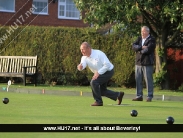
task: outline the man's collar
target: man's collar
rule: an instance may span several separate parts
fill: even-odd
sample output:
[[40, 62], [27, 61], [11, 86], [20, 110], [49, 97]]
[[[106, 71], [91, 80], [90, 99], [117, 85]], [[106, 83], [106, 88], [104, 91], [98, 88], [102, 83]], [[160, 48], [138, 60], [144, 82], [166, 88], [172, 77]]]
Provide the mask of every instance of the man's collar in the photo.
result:
[[145, 40], [150, 36], [150, 33], [146, 38], [141, 38]]

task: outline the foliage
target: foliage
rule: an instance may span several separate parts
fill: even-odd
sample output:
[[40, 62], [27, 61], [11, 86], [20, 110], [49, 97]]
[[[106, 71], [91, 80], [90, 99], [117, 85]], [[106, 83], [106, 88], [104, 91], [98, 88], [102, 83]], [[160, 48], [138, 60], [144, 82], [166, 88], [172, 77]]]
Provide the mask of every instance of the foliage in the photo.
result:
[[179, 86], [178, 90], [182, 92], [183, 92], [183, 84], [180, 85], [182, 86]]
[[167, 61], [167, 65], [168, 69], [169, 77], [171, 81], [170, 82], [170, 88], [175, 90], [178, 89], [179, 85], [180, 87], [183, 81], [183, 54], [182, 55], [183, 51], [183, 48], [179, 49], [181, 48], [172, 49], [174, 48], [168, 48], [167, 51], [167, 57], [168, 55]]
[[[130, 83], [131, 88], [135, 80], [133, 79], [135, 78], [134, 75], [135, 59], [135, 55], [134, 51], [131, 50], [131, 41], [133, 41], [128, 38], [130, 38], [127, 34], [127, 33], [122, 35], [122, 39], [118, 40], [114, 46], [119, 48], [115, 48], [117, 49], [121, 49], [122, 50], [117, 50], [115, 53], [114, 61], [113, 61], [115, 64], [115, 72], [114, 79], [115, 77], [115, 82], [120, 85], [124, 85], [128, 87]], [[124, 41], [125, 40], [127, 41]]]
[[139, 16], [142, 16], [151, 27], [151, 23], [155, 28], [153, 29], [155, 33], [156, 32], [155, 30], [160, 29], [161, 25], [161, 24], [159, 23], [163, 23], [162, 25], [169, 24], [171, 24], [177, 27], [171, 28], [173, 29], [178, 29], [183, 28], [182, 15], [183, 15], [182, 11], [183, 5], [181, 4], [181, 0], [164, 1], [154, 0], [156, 1], [148, 0], [147, 1], [141, 0], [122, 1], [120, 0], [97, 0], [99, 1], [93, 0], [74, 0], [78, 9], [81, 11], [84, 11], [84, 15], [83, 19], [87, 22], [91, 23], [97, 27], [104, 25], [107, 23], [111, 23], [124, 24], [127, 26], [130, 24], [135, 24], [140, 20]]
[[[105, 52], [115, 67], [115, 73], [118, 74], [111, 79], [120, 86], [124, 83], [128, 83], [132, 81], [130, 77], [133, 71], [134, 61], [134, 54], [131, 49], [131, 37], [123, 33], [103, 35], [96, 33], [95, 29], [87, 28], [76, 28], [54, 27], [43, 27], [29, 26], [27, 27], [21, 26], [13, 33], [18, 36], [14, 41], [12, 36], [8, 37], [8, 39], [1, 45], [0, 50], [1, 55], [13, 55], [15, 56], [38, 55], [38, 74], [39, 78], [38, 82], [43, 83], [55, 85], [55, 84], [62, 85], [88, 85], [88, 81], [92, 76], [91, 72], [87, 69], [81, 72], [77, 70], [77, 65], [80, 63], [81, 53], [79, 48], [81, 43], [84, 41], [88, 41], [91, 45], [93, 49], [99, 49]], [[0, 30], [5, 33], [8, 27], [4, 27]]]
[[[16, 56], [31, 55], [38, 55], [38, 71], [42, 78], [43, 79], [38, 82], [42, 81], [44, 83], [58, 82], [58, 84], [62, 84], [64, 85], [71, 81], [71, 79], [74, 81], [82, 78], [83, 75], [79, 74], [76, 76], [69, 74], [75, 74], [76, 70], [76, 65], [79, 61], [80, 56], [80, 52], [79, 47], [80, 43], [86, 40], [90, 40], [93, 36], [93, 38], [97, 35], [93, 29], [87, 29], [89, 28], [81, 29], [75, 28], [53, 27], [24, 26], [20, 26], [14, 31], [14, 35], [10, 35], [1, 45], [0, 50], [1, 55], [5, 55], [7, 56], [12, 55]], [[8, 26], [1, 28], [2, 35], [5, 35], [9, 27]], [[17, 35], [16, 39], [13, 38]]]
[[[126, 26], [138, 23], [144, 19], [147, 20], [144, 22], [150, 26], [152, 25], [156, 28], [151, 28], [155, 32], [160, 31], [161, 27], [167, 24], [172, 25], [175, 27], [170, 29], [175, 29], [175, 30], [183, 28], [182, 16], [183, 16], [182, 10], [183, 6], [180, 0], [167, 1], [163, 1], [155, 0], [156, 1], [148, 0], [147, 1], [141, 0], [122, 1], [120, 0], [97, 0], [99, 1], [93, 0], [74, 0], [78, 9], [81, 11], [84, 11], [85, 14], [83, 18], [85, 21], [91, 23], [97, 27], [107, 24], [105, 23], [110, 23], [125, 24]], [[138, 17], [142, 15], [142, 20]], [[171, 27], [170, 25], [169, 28]]]
[[[125, 28], [129, 28], [133, 32], [137, 31], [133, 35], [140, 33], [140, 26], [145, 25], [149, 26], [151, 34], [157, 39], [157, 48], [162, 49], [165, 51], [168, 46], [183, 46], [183, 42], [181, 30], [183, 29], [183, 7], [182, 0], [170, 0], [172, 1], [164, 0], [145, 0], [147, 1], [141, 0], [129, 0], [131, 1], [123, 0], [84, 0], [74, 0], [78, 9], [85, 12], [83, 18], [86, 22], [90, 23], [97, 28], [98, 28], [108, 23], [111, 24], [115, 24], [118, 29], [115, 30], [122, 30]], [[166, 60], [167, 56], [165, 52], [160, 51], [162, 57], [156, 59], [157, 61], [160, 60], [160, 62], [155, 62], [160, 65], [156, 65], [156, 72], [157, 74], [160, 70], [159, 66], [161, 66], [164, 61], [165, 65], [167, 62]], [[167, 70], [166, 65], [164, 69], [165, 72]], [[168, 79], [164, 80], [168, 82]]]
[[161, 71], [157, 73], [155, 73], [153, 74], [153, 78], [155, 86], [161, 86], [162, 89], [162, 84], [165, 80], [166, 79], [165, 76], [167, 72], [168, 71], [164, 71], [163, 68], [165, 67], [165, 63], [163, 63], [161, 69]]

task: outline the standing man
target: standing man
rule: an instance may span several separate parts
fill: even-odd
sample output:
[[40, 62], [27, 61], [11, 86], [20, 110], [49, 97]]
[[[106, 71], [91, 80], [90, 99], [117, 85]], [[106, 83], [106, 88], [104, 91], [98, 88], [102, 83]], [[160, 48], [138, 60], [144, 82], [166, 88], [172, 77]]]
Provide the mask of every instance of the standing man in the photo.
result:
[[82, 56], [80, 64], [76, 68], [80, 71], [84, 69], [88, 66], [89, 68], [93, 73], [94, 74], [90, 83], [92, 91], [93, 96], [95, 101], [91, 106], [103, 106], [103, 103], [102, 96], [105, 96], [115, 101], [118, 100], [118, 105], [120, 105], [122, 101], [123, 95], [124, 97], [124, 92], [115, 92], [107, 89], [107, 83], [114, 73], [114, 67], [107, 57], [106, 54], [99, 50], [93, 49], [91, 47], [89, 43], [85, 42], [83, 42], [80, 47], [81, 52], [83, 56]]
[[150, 35], [150, 31], [148, 27], [147, 26], [143, 26], [141, 29], [141, 37], [137, 37], [139, 38], [133, 43], [132, 48], [136, 53], [135, 68], [136, 89], [136, 98], [132, 99], [132, 101], [143, 101], [143, 77], [144, 77], [146, 84], [147, 91], [148, 93], [146, 101], [149, 102], [151, 102], [153, 97], [153, 74], [154, 56], [154, 51], [156, 46], [156, 42], [155, 38]]

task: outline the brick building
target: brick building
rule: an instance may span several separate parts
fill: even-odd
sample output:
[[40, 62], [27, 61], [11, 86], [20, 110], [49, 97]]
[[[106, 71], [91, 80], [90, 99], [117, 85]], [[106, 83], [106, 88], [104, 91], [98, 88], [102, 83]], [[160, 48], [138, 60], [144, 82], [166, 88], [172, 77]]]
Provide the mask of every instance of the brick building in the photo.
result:
[[74, 0], [0, 0], [0, 24], [1, 26], [8, 25], [28, 25], [49, 26], [56, 26], [77, 27], [86, 27], [90, 25], [84, 23], [82, 19], [80, 19], [81, 15], [81, 14], [77, 9], [73, 1]]

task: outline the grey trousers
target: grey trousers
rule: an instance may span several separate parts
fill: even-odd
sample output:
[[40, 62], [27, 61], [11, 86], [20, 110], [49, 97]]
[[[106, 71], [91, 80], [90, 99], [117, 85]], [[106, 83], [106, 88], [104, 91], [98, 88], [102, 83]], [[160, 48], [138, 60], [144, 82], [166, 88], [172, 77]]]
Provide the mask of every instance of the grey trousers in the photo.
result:
[[102, 96], [106, 96], [106, 97], [111, 99], [115, 101], [116, 101], [118, 96], [119, 96], [119, 92], [115, 92], [107, 89], [107, 83], [112, 76], [113, 76], [114, 72], [113, 68], [111, 71], [107, 71], [107, 72], [101, 75], [99, 75], [99, 77], [95, 80], [91, 80], [90, 85], [91, 85], [92, 93], [94, 98], [97, 103], [103, 103]]
[[135, 67], [135, 71], [136, 87], [136, 94], [137, 98], [138, 98], [142, 97], [143, 99], [143, 78], [145, 79], [147, 91], [148, 95], [147, 93], [147, 98], [152, 99], [153, 97], [153, 91], [154, 93], [153, 86], [153, 66], [140, 66], [136, 65]]

